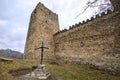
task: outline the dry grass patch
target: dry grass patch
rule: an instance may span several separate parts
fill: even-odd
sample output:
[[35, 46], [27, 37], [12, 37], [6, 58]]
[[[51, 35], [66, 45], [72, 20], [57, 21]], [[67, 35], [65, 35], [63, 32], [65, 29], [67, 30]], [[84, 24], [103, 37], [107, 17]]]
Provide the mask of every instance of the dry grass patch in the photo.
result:
[[13, 59], [13, 61], [11, 62], [7, 61], [9, 62], [5, 61], [7, 62], [0, 61], [0, 80], [18, 80], [10, 74], [9, 73], [10, 71], [14, 71], [22, 69], [28, 69], [26, 68], [32, 69], [32, 66], [36, 66], [37, 64], [37, 62], [36, 61], [32, 61], [19, 59]]

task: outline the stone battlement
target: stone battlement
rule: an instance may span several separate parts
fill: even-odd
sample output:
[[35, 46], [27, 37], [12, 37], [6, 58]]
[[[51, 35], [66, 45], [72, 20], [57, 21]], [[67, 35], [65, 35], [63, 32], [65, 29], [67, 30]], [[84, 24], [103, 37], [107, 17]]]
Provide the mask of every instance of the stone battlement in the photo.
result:
[[69, 29], [64, 29], [55, 33], [54, 35], [57, 35], [70, 30], [74, 28], [80, 27], [85, 24], [86, 24], [91, 21], [96, 20], [96, 19], [101, 17], [105, 15], [107, 15], [113, 12], [112, 10], [108, 10], [107, 12], [103, 12], [94, 16], [93, 16], [89, 19], [83, 21], [75, 24], [76, 25], [69, 26]]

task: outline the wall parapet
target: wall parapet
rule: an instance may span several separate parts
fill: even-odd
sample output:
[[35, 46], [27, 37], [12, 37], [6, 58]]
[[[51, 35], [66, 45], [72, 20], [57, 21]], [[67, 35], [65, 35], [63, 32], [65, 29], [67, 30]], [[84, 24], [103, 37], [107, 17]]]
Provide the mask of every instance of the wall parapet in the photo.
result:
[[114, 12], [112, 11], [114, 10], [108, 10], [105, 12], [103, 12], [99, 14], [93, 16], [89, 19], [84, 20], [81, 22], [75, 24], [71, 26], [69, 26], [69, 29], [64, 29], [59, 31], [54, 34], [54, 36], [56, 35], [60, 35], [58, 34], [63, 33], [75, 28], [80, 27], [81, 27], [81, 26], [93, 21], [94, 20], [99, 18], [105, 15], [107, 15]]

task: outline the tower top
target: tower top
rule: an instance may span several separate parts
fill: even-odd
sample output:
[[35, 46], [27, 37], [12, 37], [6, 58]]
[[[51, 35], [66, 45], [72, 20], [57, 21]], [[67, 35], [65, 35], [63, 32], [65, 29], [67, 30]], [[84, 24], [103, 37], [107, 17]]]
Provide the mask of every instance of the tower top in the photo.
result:
[[56, 13], [52, 11], [43, 4], [44, 3], [39, 2], [33, 11], [33, 12], [36, 11], [34, 12], [38, 11], [42, 11], [40, 10], [44, 11], [44, 10], [49, 12], [47, 13], [52, 13], [53, 14], [57, 16], [55, 17], [58, 17], [58, 13], [57, 15]]
[[42, 6], [40, 5], [44, 6], [44, 4], [40, 2], [36, 5], [38, 6]]

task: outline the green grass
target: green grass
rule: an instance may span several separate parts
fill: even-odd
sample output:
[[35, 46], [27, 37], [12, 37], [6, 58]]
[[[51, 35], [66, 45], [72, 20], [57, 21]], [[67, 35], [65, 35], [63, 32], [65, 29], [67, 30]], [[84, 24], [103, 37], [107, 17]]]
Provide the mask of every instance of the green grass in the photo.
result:
[[[92, 69], [84, 65], [77, 65], [73, 64], [75, 65], [69, 64], [59, 63], [60, 65], [51, 64], [46, 62], [43, 64], [47, 64], [46, 65], [48, 69], [51, 74], [64, 80], [120, 80], [120, 76], [115, 76], [105, 73], [101, 71]], [[15, 70], [27, 68], [33, 68], [31, 67], [39, 64], [35, 61], [24, 60], [18, 59], [14, 59], [13, 62], [1, 62], [0, 60], [0, 80], [18, 80], [14, 77], [10, 75], [12, 74], [7, 73], [12, 70], [14, 71]]]
[[105, 73], [101, 71], [92, 69], [84, 65], [75, 65], [67, 64], [63, 64], [59, 66], [60, 65], [55, 65], [47, 64], [48, 68], [49, 71], [54, 75], [63, 79], [64, 80], [120, 80], [120, 76], [115, 76]]

